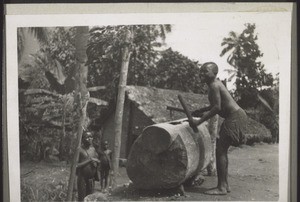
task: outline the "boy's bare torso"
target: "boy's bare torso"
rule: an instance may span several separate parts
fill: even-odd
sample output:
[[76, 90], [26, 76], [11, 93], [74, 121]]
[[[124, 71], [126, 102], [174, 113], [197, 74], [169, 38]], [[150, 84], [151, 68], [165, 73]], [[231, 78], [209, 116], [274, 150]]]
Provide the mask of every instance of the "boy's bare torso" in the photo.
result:
[[226, 118], [232, 113], [239, 109], [240, 108], [234, 100], [230, 94], [227, 89], [220, 80], [216, 79], [213, 82], [207, 86], [209, 86], [208, 98], [211, 105], [212, 107], [215, 103], [216, 102], [220, 102], [221, 106], [221, 110], [218, 113], [221, 117]]
[[[98, 158], [98, 155], [94, 147], [91, 146], [87, 149], [85, 149], [81, 148], [79, 158], [79, 162], [82, 162], [90, 158]], [[95, 174], [97, 169], [97, 163], [93, 161], [89, 163], [88, 164], [81, 168], [81, 170], [80, 174], [86, 177], [90, 178], [94, 177]]]

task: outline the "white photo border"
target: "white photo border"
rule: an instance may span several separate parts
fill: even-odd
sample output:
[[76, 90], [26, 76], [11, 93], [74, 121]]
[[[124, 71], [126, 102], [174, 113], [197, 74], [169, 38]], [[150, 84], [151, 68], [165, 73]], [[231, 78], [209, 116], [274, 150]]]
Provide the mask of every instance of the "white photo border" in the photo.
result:
[[[194, 11], [190, 13], [185, 8], [183, 13], [178, 12], [172, 13], [172, 9], [165, 13], [159, 12], [155, 14], [155, 10], [149, 10], [149, 5], [145, 3], [144, 8], [147, 12], [142, 13], [143, 10], [136, 10], [141, 13], [121, 13], [102, 14], [101, 9], [98, 14], [87, 14], [88, 10], [80, 10], [80, 6], [77, 7], [77, 14], [58, 14], [32, 15], [26, 14], [18, 15], [12, 12], [12, 15], [6, 15], [6, 83], [7, 119], [8, 160], [9, 172], [9, 179], [10, 201], [20, 201], [20, 168], [19, 145], [19, 126], [18, 122], [19, 118], [18, 114], [19, 110], [18, 99], [18, 70], [17, 47], [17, 27], [46, 27], [69, 26], [117, 25], [124, 24], [128, 25], [133, 24], [171, 24], [179, 20], [194, 18], [199, 14]], [[291, 106], [290, 107], [291, 89], [291, 38], [287, 37], [286, 41], [285, 54], [280, 56], [285, 58], [285, 64], [280, 66], [280, 114], [279, 118], [280, 132], [279, 157], [279, 201], [287, 201], [288, 197], [289, 169], [290, 128]], [[286, 17], [287, 21], [290, 25], [286, 36], [291, 36], [291, 26], [292, 4], [287, 5], [280, 5], [285, 8], [281, 12], [275, 11]], [[172, 8], [177, 11], [180, 11], [179, 5], [173, 4]], [[245, 16], [253, 14], [250, 12], [242, 14]], [[213, 8], [207, 11], [208, 16], [213, 10]], [[199, 8], [199, 13], [204, 12]], [[82, 11], [86, 14], [80, 14], [80, 11]], [[239, 6], [243, 7], [243, 3]], [[232, 12], [239, 12], [237, 11], [229, 11]]]

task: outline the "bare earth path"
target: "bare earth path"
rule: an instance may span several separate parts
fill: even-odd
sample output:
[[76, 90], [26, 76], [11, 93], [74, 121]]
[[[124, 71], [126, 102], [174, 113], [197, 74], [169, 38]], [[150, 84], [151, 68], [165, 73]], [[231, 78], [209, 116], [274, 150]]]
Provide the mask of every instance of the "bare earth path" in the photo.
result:
[[[217, 184], [217, 176], [205, 176], [205, 182], [198, 187], [186, 188], [186, 196], [180, 196], [176, 195], [177, 191], [139, 191], [128, 185], [129, 180], [126, 174], [126, 168], [120, 168], [120, 174], [117, 180], [119, 187], [108, 196], [108, 200], [113, 201], [168, 201], [172, 200], [179, 201], [277, 201], [279, 196], [278, 185], [279, 181], [278, 166], [278, 144], [257, 144], [254, 146], [249, 146], [245, 145], [240, 148], [230, 148], [229, 157], [229, 181], [232, 191], [225, 196], [212, 196], [203, 194], [207, 189], [212, 188]], [[41, 163], [37, 164], [26, 162], [21, 164], [22, 185], [26, 185], [27, 191], [32, 188], [36, 193], [38, 189], [42, 188], [45, 190], [49, 189], [53, 186], [56, 190], [61, 189], [66, 193], [66, 186], [59, 188], [61, 181], [67, 182], [69, 175], [69, 166], [63, 165], [45, 164]], [[44, 201], [42, 195], [44, 195], [41, 191], [35, 194], [35, 199], [41, 199], [38, 201]], [[96, 182], [96, 191], [100, 191], [99, 182]], [[64, 198], [63, 192], [59, 198]], [[31, 194], [31, 191], [24, 193]]]
[[231, 148], [229, 155], [229, 182], [231, 186], [231, 192], [225, 196], [212, 196], [203, 194], [204, 191], [217, 185], [217, 177], [215, 176], [210, 177], [205, 175], [205, 182], [200, 186], [186, 189], [186, 197], [159, 193], [146, 193], [142, 192], [137, 195], [136, 191], [131, 192], [129, 188], [120, 188], [119, 192], [116, 193], [109, 197], [110, 200], [159, 200], [198, 201], [241, 201], [239, 200], [248, 201], [278, 201], [279, 194], [278, 154], [278, 144], [273, 145], [265, 144], [257, 144], [254, 146], [243, 145], [242, 148]]

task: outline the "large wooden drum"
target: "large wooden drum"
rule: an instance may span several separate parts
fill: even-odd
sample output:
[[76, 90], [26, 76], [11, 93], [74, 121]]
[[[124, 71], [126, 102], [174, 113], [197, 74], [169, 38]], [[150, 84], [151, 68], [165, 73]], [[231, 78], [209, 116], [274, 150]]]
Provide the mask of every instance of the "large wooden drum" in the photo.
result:
[[207, 167], [210, 161], [212, 148], [210, 136], [205, 123], [198, 126], [199, 132], [195, 133], [189, 125], [186, 119], [182, 119], [176, 121], [157, 124], [146, 127], [134, 143], [129, 154], [127, 165], [127, 173], [133, 184], [142, 189], [164, 189], [173, 188], [178, 186], [195, 175], [200, 171]]

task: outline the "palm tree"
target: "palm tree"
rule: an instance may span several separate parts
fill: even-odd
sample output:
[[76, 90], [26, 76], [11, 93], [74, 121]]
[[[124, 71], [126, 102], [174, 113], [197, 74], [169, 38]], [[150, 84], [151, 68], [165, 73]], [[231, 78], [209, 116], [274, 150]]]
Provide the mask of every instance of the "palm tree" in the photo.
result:
[[17, 31], [17, 39], [18, 43], [17, 47], [18, 51], [18, 60], [19, 62], [22, 57], [24, 49], [25, 38], [24, 34], [26, 31], [30, 33], [38, 40], [40, 44], [48, 44], [49, 33], [48, 32], [46, 28], [42, 27], [31, 27], [27, 28], [18, 28]]
[[230, 78], [234, 77], [237, 73], [237, 72], [239, 65], [239, 61], [242, 44], [242, 40], [238, 34], [232, 31], [230, 32], [229, 33], [229, 37], [223, 39], [221, 46], [225, 46], [221, 52], [220, 56], [222, 57], [223, 56], [227, 53], [229, 53], [227, 60], [228, 64], [229, 64], [234, 67], [235, 70], [232, 70], [232, 71], [228, 69], [228, 73], [230, 74]]

